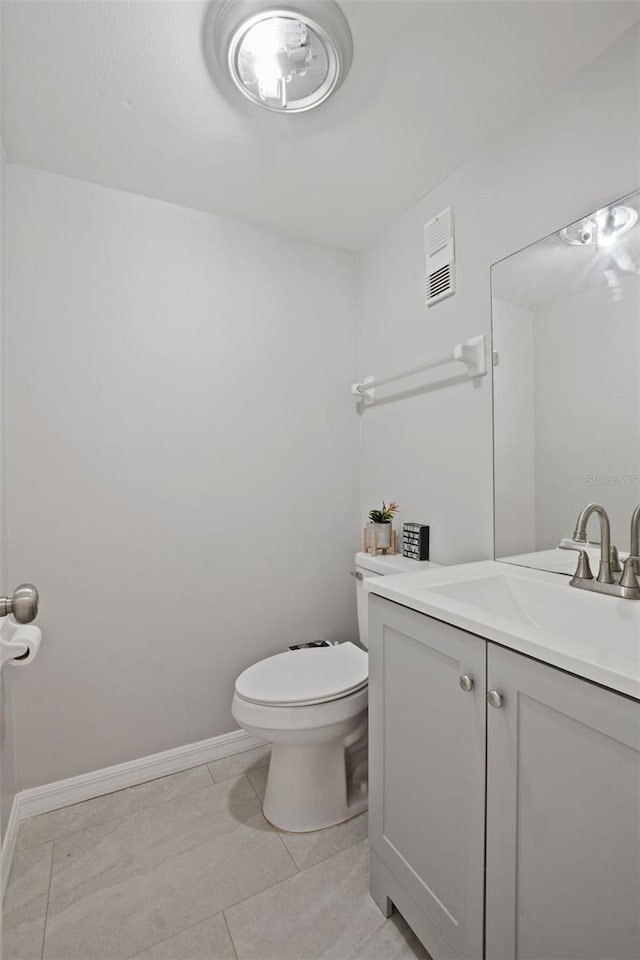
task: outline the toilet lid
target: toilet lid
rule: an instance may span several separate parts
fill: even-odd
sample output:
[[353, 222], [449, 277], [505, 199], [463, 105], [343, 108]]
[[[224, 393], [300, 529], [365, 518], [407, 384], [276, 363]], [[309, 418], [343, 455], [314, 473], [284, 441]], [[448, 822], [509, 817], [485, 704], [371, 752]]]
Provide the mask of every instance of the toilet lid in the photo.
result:
[[351, 641], [327, 647], [309, 648], [281, 653], [258, 662], [245, 670], [238, 678], [235, 685], [236, 693], [243, 699], [257, 703], [287, 706], [320, 703], [337, 699], [356, 691], [366, 685], [368, 678], [368, 655]]

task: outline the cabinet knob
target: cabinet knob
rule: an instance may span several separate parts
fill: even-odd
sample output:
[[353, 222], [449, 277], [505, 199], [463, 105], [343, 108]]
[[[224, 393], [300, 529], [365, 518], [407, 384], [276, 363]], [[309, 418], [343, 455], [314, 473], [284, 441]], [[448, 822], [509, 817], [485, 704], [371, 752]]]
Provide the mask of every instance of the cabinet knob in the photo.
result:
[[503, 697], [498, 691], [494, 690], [489, 690], [487, 694], [487, 700], [489, 705], [497, 709], [503, 707]]
[[459, 678], [459, 684], [462, 690], [466, 692], [472, 691], [474, 684], [474, 679], [466, 674], [462, 674]]

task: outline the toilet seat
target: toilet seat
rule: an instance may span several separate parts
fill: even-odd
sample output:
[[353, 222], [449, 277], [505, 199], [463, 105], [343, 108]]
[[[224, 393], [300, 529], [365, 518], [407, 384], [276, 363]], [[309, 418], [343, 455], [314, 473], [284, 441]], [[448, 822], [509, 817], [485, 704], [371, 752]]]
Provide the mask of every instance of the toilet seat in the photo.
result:
[[262, 660], [243, 671], [236, 681], [235, 690], [237, 696], [250, 703], [281, 707], [304, 706], [330, 702], [354, 693], [366, 687], [368, 680], [368, 655], [351, 641], [326, 647], [310, 648], [285, 652]]

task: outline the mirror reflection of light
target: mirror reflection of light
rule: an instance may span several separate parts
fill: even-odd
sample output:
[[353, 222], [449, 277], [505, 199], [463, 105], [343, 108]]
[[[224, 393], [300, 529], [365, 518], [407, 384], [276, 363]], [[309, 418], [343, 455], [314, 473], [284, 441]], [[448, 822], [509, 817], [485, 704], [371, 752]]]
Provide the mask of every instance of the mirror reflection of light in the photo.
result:
[[572, 245], [594, 245], [598, 248], [612, 246], [618, 238], [632, 228], [638, 219], [638, 213], [630, 207], [624, 206], [613, 206], [602, 209], [578, 222], [563, 229], [560, 234], [563, 240]]

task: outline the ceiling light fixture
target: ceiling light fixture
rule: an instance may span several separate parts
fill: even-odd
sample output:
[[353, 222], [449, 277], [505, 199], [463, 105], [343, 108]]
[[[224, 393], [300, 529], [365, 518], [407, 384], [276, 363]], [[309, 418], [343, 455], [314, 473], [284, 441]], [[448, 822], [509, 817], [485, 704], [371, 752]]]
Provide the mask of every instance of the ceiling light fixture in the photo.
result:
[[307, 111], [325, 101], [345, 79], [352, 60], [352, 38], [347, 22], [339, 7], [331, 0], [279, 7], [263, 0], [227, 0], [219, 6], [213, 27], [215, 51], [219, 65], [238, 90], [252, 102], [272, 111], [290, 113]]
[[630, 207], [619, 205], [615, 205], [597, 211], [593, 214], [563, 229], [560, 233], [561, 238], [566, 242], [572, 245], [595, 245], [599, 248], [611, 246], [620, 236], [632, 228], [638, 219], [637, 211]]

